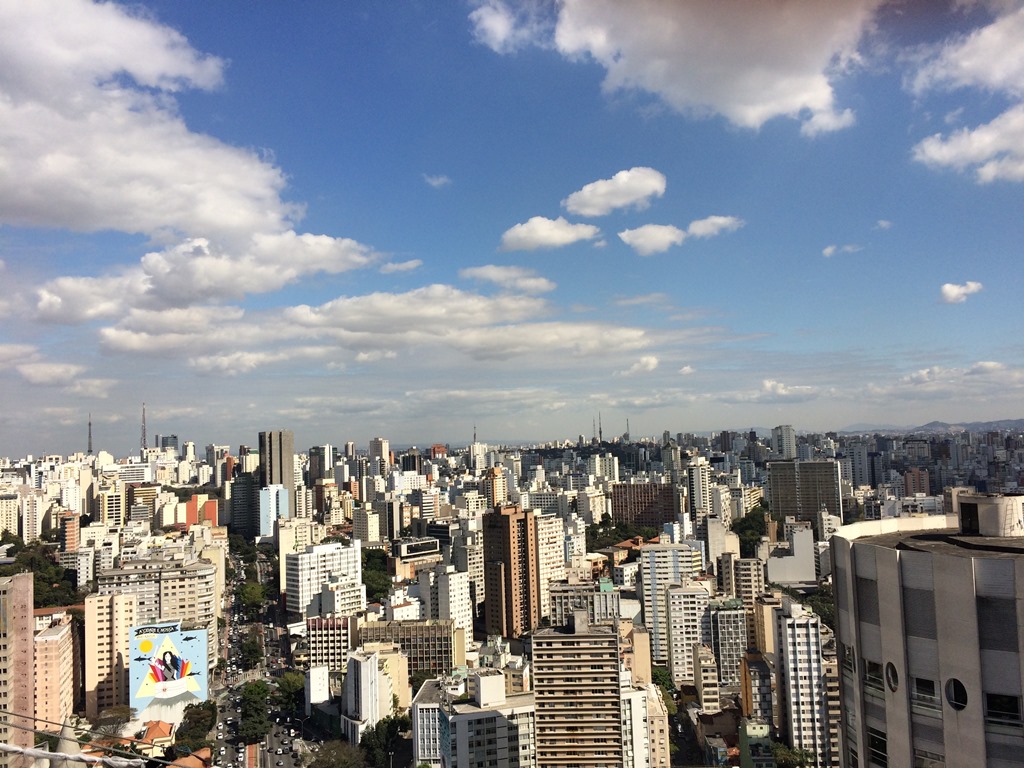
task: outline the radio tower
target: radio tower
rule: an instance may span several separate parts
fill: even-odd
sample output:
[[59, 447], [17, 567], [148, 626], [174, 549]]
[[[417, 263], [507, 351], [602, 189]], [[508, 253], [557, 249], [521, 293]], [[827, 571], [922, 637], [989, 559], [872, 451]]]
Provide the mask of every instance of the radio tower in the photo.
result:
[[91, 413], [90, 411], [88, 421], [88, 442], [87, 451], [88, 455], [92, 455], [93, 453], [92, 424], [91, 419]]
[[142, 403], [142, 410], [141, 436], [140, 445], [140, 458], [144, 458], [147, 447], [146, 420], [146, 414], [145, 403]]

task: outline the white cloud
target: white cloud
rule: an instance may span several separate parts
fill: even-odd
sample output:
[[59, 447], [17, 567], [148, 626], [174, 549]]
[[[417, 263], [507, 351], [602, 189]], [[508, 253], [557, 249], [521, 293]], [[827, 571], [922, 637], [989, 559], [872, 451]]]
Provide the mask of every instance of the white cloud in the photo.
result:
[[0, 365], [8, 365], [20, 361], [24, 363], [35, 359], [37, 355], [37, 348], [31, 345], [23, 344], [10, 344], [0, 343]]
[[884, 219], [879, 219], [876, 223], [876, 229], [884, 230], [888, 230], [892, 228], [894, 222]]
[[689, 365], [685, 365], [678, 370], [678, 373], [685, 376], [691, 375], [695, 372], [695, 368]]
[[913, 158], [931, 167], [948, 167], [961, 171], [973, 169], [978, 183], [987, 183], [998, 180], [1024, 181], [1024, 103], [1012, 107], [988, 123], [973, 129], [964, 128], [946, 137], [936, 134], [924, 139], [913, 148]]
[[835, 244], [831, 244], [822, 250], [822, 255], [827, 258], [839, 253], [855, 253], [862, 250], [862, 246], [854, 244], [847, 244], [840, 246]]
[[70, 385], [75, 377], [85, 370], [83, 366], [67, 363], [32, 362], [14, 366], [16, 370], [30, 383], [43, 386]]
[[631, 207], [640, 210], [648, 207], [651, 197], [662, 197], [666, 188], [666, 177], [651, 167], [635, 167], [617, 172], [612, 178], [599, 180], [586, 185], [563, 200], [562, 204], [570, 213], [590, 217], [605, 215], [616, 209]]
[[639, 306], [662, 305], [667, 305], [671, 304], [671, 300], [667, 293], [660, 292], [652, 293], [619, 299], [614, 302], [618, 306]]
[[369, 266], [378, 256], [368, 247], [349, 239], [285, 231], [280, 233], [255, 233], [242, 252], [230, 252], [205, 238], [193, 238], [166, 249], [145, 254], [138, 265], [104, 277], [60, 277], [39, 288], [36, 309], [39, 317], [47, 321], [73, 323], [122, 315], [130, 307], [149, 309], [180, 307], [241, 298], [247, 294], [274, 291], [304, 276], [320, 272], [333, 274]]
[[647, 224], [634, 229], [628, 229], [618, 233], [620, 239], [635, 250], [640, 256], [645, 256], [666, 251], [671, 247], [681, 245], [686, 237], [686, 232], [672, 225]]
[[632, 365], [629, 369], [619, 372], [618, 375], [626, 376], [630, 376], [638, 374], [653, 372], [659, 366], [659, 360], [656, 356], [650, 355], [642, 357]]
[[532, 1], [513, 3], [502, 0], [479, 0], [478, 7], [469, 14], [475, 39], [500, 54], [512, 53], [528, 45], [542, 44], [548, 33], [551, 23], [543, 12], [543, 8], [538, 2]]
[[715, 236], [723, 232], [733, 231], [743, 226], [745, 222], [740, 218], [732, 216], [713, 215], [699, 220], [692, 221], [687, 227], [687, 235], [691, 237], [707, 238]]
[[[975, 86], [1005, 96], [1015, 102], [1000, 115], [985, 124], [973, 128], [963, 128], [947, 136], [936, 134], [924, 139], [913, 148], [914, 159], [933, 167], [949, 167], [960, 171], [973, 170], [979, 184], [997, 180], [1024, 181], [1024, 103], [1024, 58], [1021, 54], [1020, 40], [1024, 38], [1024, 7], [1017, 6], [1002, 14], [990, 24], [967, 35], [954, 37], [928, 49], [910, 83], [911, 88], [917, 95], [931, 89], [952, 90]], [[954, 111], [957, 121], [963, 115]]]
[[401, 262], [390, 262], [383, 264], [380, 268], [381, 274], [388, 274], [412, 271], [419, 268], [424, 263], [419, 259], [414, 259]]
[[110, 389], [118, 382], [114, 379], [100, 378], [82, 378], [74, 380], [69, 386], [64, 388], [65, 393], [78, 396], [96, 399], [105, 399], [109, 397]]
[[486, 265], [478, 267], [467, 268], [460, 271], [459, 276], [464, 279], [469, 279], [495, 283], [503, 288], [529, 294], [534, 294], [550, 292], [556, 288], [556, 284], [546, 278], [539, 276], [532, 270], [526, 268], [513, 266]]
[[424, 181], [430, 186], [437, 189], [450, 185], [453, 181], [447, 175], [437, 175], [423, 174]]
[[962, 36], [956, 36], [927, 50], [923, 62], [912, 77], [911, 88], [916, 94], [935, 88], [953, 88], [979, 86], [992, 91], [1024, 95], [1024, 56], [1020, 55], [1020, 42], [1024, 37], [1024, 7], [1018, 7], [994, 19], [993, 23]]
[[637, 0], [626, 4], [615, 0], [566, 0], [561, 5], [554, 42], [561, 54], [573, 59], [591, 58], [606, 68], [605, 91], [640, 89], [653, 94], [679, 112], [694, 114], [719, 113], [738, 126], [757, 128], [774, 117], [784, 116], [801, 120], [805, 136], [843, 128], [854, 122], [852, 111], [837, 108], [831, 81], [857, 59], [857, 45], [871, 25], [873, 15], [882, 0], [848, 0], [826, 3], [809, 0], [788, 3], [782, 7], [776, 3], [723, 3], [712, 0], [671, 1]]
[[501, 250], [506, 251], [532, 250], [561, 247], [581, 241], [596, 239], [600, 234], [599, 227], [587, 224], [571, 224], [563, 216], [553, 220], [536, 215], [524, 223], [517, 224], [502, 234]]
[[957, 284], [947, 283], [942, 285], [941, 290], [942, 301], [949, 304], [960, 303], [964, 303], [969, 295], [977, 293], [983, 289], [982, 283], [973, 281], [969, 281], [964, 284]]

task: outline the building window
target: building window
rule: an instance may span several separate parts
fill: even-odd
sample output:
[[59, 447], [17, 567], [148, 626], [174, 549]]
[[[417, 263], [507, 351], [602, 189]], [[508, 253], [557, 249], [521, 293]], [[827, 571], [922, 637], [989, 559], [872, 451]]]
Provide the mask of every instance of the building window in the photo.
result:
[[887, 759], [887, 737], [885, 732], [870, 727], [867, 729], [868, 743], [868, 758], [869, 764], [877, 766], [880, 768], [887, 768], [888, 764]]
[[1021, 721], [1021, 702], [1020, 697], [1001, 694], [985, 693], [985, 717], [987, 722], [1002, 724], [1019, 725]]
[[953, 709], [957, 711], [961, 711], [967, 706], [968, 700], [966, 689], [962, 682], [955, 678], [951, 678], [946, 682], [945, 689], [946, 700]]
[[912, 702], [917, 705], [924, 708], [936, 710], [940, 710], [940, 702], [937, 693], [935, 681], [923, 678], [911, 678], [911, 690], [910, 694]]
[[913, 751], [913, 768], [944, 768], [945, 764], [943, 755], [926, 751], [921, 749], [915, 748]]
[[883, 671], [880, 663], [864, 659], [864, 684], [865, 688], [874, 689], [878, 691], [883, 691]]

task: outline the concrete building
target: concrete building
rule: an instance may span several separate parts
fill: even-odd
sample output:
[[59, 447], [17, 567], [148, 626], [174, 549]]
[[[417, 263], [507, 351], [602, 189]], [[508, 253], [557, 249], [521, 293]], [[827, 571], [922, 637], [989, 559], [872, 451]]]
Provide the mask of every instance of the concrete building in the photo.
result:
[[52, 723], [62, 723], [73, 713], [75, 704], [75, 678], [76, 666], [74, 633], [71, 621], [57, 622], [35, 634], [34, 643], [35, 717], [43, 722], [40, 729], [54, 731], [59, 729]]
[[842, 517], [842, 494], [839, 463], [832, 461], [805, 461], [794, 460], [769, 462], [769, 504], [773, 515], [784, 518], [792, 516], [798, 520], [806, 520], [816, 524], [820, 510], [824, 508], [832, 515]]
[[695, 680], [695, 660], [693, 654], [694, 647], [710, 643], [709, 591], [702, 586], [693, 583], [685, 585], [671, 585], [664, 590], [665, 616], [665, 645], [668, 652], [667, 665], [675, 685], [693, 684]]
[[129, 702], [129, 652], [130, 628], [142, 622], [138, 614], [138, 594], [127, 591], [88, 595], [85, 601], [85, 658], [89, 661], [85, 666], [85, 701], [86, 717], [92, 721], [102, 711], [112, 706], [125, 705]]
[[575, 610], [586, 610], [590, 623], [600, 623], [619, 620], [620, 614], [620, 593], [606, 577], [596, 582], [563, 581], [551, 584], [549, 590], [551, 600], [550, 619], [551, 626], [566, 626], [572, 623]]
[[216, 564], [179, 551], [165, 554], [154, 552], [149, 558], [123, 561], [119, 568], [100, 571], [96, 573], [97, 591], [102, 595], [112, 595], [118, 593], [131, 593], [137, 596], [136, 618], [139, 623], [166, 621], [179, 621], [190, 629], [201, 629], [207, 633], [208, 667], [212, 669], [218, 657], [218, 622], [220, 595], [217, 588], [218, 575]]
[[420, 598], [424, 606], [424, 619], [452, 619], [457, 629], [463, 630], [472, 637], [474, 612], [470, 596], [470, 586], [468, 573], [458, 571], [453, 565], [437, 565], [433, 569], [420, 571], [418, 575]]
[[396, 703], [400, 710], [409, 706], [409, 691], [408, 658], [396, 644], [380, 643], [362, 647], [350, 653], [342, 692], [340, 714], [340, 725], [343, 736], [352, 744], [358, 744], [364, 734], [375, 726], [380, 720], [393, 714]]
[[[33, 617], [34, 580], [32, 573], [24, 573], [0, 578], [0, 671], [0, 734], [0, 742], [24, 748], [34, 747], [33, 718], [35, 707]], [[22, 756], [0, 753], [0, 768], [27, 768], [33, 762]]]
[[448, 675], [454, 668], [466, 664], [466, 638], [464, 632], [456, 629], [452, 619], [372, 621], [359, 625], [359, 644], [388, 642], [398, 644], [409, 658], [409, 674], [426, 673], [433, 675]]
[[771, 447], [773, 455], [777, 458], [787, 460], [797, 458], [797, 442], [796, 433], [791, 425], [780, 425], [772, 428], [771, 439]]
[[697, 696], [698, 704], [703, 713], [712, 714], [721, 711], [721, 690], [718, 667], [715, 655], [711, 648], [700, 643], [695, 643], [692, 649], [693, 667], [693, 683], [697, 690]]
[[791, 598], [783, 597], [781, 612], [777, 615], [776, 634], [778, 644], [776, 669], [779, 711], [779, 727], [791, 748], [806, 750], [814, 754], [816, 768], [839, 768], [841, 756], [834, 752], [830, 734], [833, 728], [828, 697], [827, 671], [824, 661], [821, 621], [819, 617]]
[[536, 546], [539, 610], [541, 619], [548, 618], [551, 609], [550, 596], [550, 583], [564, 580], [566, 576], [565, 531], [562, 519], [554, 514], [535, 514], [533, 518], [536, 529]]
[[655, 664], [664, 665], [668, 663], [669, 654], [667, 633], [668, 619], [666, 615], [665, 590], [672, 585], [685, 584], [700, 574], [703, 566], [703, 556], [700, 550], [686, 544], [645, 544], [640, 551], [640, 566], [637, 577], [637, 591], [643, 603], [643, 621], [651, 633], [652, 649], [652, 658]]
[[[305, 551], [286, 553], [285, 560], [286, 607], [289, 612], [307, 617], [322, 615], [321, 599], [322, 587], [332, 579], [362, 588], [361, 561], [361, 546], [357, 539], [347, 546], [339, 542], [306, 546]], [[365, 607], [365, 586], [363, 596], [363, 607]]]
[[519, 637], [539, 626], [541, 614], [537, 548], [537, 531], [532, 510], [523, 510], [517, 505], [503, 505], [483, 516], [484, 568], [486, 595], [484, 605], [485, 628], [487, 633], [512, 638]]
[[891, 519], [846, 525], [832, 538], [844, 723], [845, 764], [942, 765], [949, 767], [1020, 765], [1024, 744], [1024, 665], [1020, 664], [1024, 640], [1020, 596], [1024, 594], [1024, 496], [964, 494], [954, 497], [951, 516]]
[[681, 495], [676, 486], [667, 483], [631, 482], [611, 484], [611, 515], [614, 522], [637, 526], [647, 526], [660, 528], [663, 523], [676, 522], [683, 508]]
[[259, 455], [258, 488], [264, 488], [274, 485], [282, 485], [288, 490], [289, 510], [296, 509], [296, 490], [294, 433], [290, 430], [274, 430], [259, 433]]
[[620, 641], [618, 630], [613, 625], [589, 625], [584, 612], [577, 612], [573, 627], [540, 629], [531, 635], [530, 642], [533, 655], [536, 710], [536, 751], [538, 768], [557, 766], [565, 768], [616, 768], [623, 765], [624, 735], [619, 663]]
[[736, 599], [709, 602], [710, 641], [712, 650], [718, 665], [719, 682], [724, 686], [735, 686], [740, 684], [740, 663], [748, 646], [747, 637], [747, 615], [741, 601]]

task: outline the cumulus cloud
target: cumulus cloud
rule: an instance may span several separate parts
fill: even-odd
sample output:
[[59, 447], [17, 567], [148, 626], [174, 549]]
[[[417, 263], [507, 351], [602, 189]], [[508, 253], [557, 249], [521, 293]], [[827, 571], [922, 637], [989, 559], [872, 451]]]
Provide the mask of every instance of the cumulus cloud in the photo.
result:
[[1024, 103], [1012, 107], [988, 123], [972, 129], [964, 128], [946, 137], [938, 133], [926, 138], [913, 147], [913, 158], [932, 167], [947, 167], [962, 171], [973, 169], [978, 183], [989, 183], [997, 180], [1024, 181]]
[[37, 348], [31, 345], [23, 344], [10, 344], [0, 343], [0, 365], [9, 365], [16, 362], [28, 362], [37, 356]]
[[83, 366], [67, 363], [34, 362], [14, 366], [16, 370], [28, 381], [33, 384], [42, 386], [67, 385], [71, 384], [73, 379], [85, 370]]
[[630, 376], [654, 371], [659, 366], [659, 360], [656, 356], [650, 355], [642, 357], [629, 368], [623, 371], [620, 371], [618, 375], [626, 376]]
[[463, 269], [459, 273], [461, 278], [494, 283], [507, 290], [516, 291], [529, 294], [546, 293], [555, 289], [556, 284], [546, 278], [539, 276], [532, 270], [526, 268], [513, 266], [487, 265]]
[[[560, 4], [553, 44], [569, 60], [594, 60], [606, 69], [604, 91], [635, 90], [650, 93], [677, 111], [695, 115], [720, 114], [736, 125], [756, 129], [772, 118], [783, 116], [802, 121], [801, 132], [810, 136], [847, 127], [854, 122], [853, 112], [837, 106], [832, 82], [858, 59], [857, 48], [882, 0], [845, 0], [824, 4], [809, 0], [794, 1], [780, 8], [778, 3], [723, 4], [714, 0], [692, 0], [686, 3], [645, 0], [623, 3], [616, 0], [566, 0]], [[502, 34], [493, 36], [499, 42], [514, 40], [518, 47], [530, 42], [549, 45], [545, 25], [534, 23], [517, 24], [518, 15], [507, 13], [500, 16]]]
[[990, 122], [973, 128], [963, 128], [947, 136], [935, 134], [919, 142], [913, 149], [914, 159], [933, 167], [948, 167], [960, 171], [973, 170], [979, 184], [999, 180], [1024, 181], [1024, 90], [1024, 58], [1020, 54], [1020, 41], [1024, 36], [1024, 7], [1016, 7], [999, 16], [992, 23], [969, 34], [955, 37], [928, 49], [910, 83], [911, 88], [917, 95], [932, 89], [953, 90], [966, 87], [977, 87], [1009, 97], [1015, 103]]
[[979, 292], [984, 288], [981, 282], [969, 281], [963, 284], [959, 284], [947, 283], [942, 285], [941, 290], [942, 301], [949, 304], [964, 303], [968, 296]]
[[545, 248], [556, 248], [587, 240], [593, 240], [601, 234], [599, 228], [593, 225], [579, 223], [575, 224], [568, 222], [563, 216], [553, 220], [540, 216], [534, 216], [524, 223], [517, 224], [502, 234], [501, 251], [530, 251]]
[[849, 244], [841, 245], [832, 244], [825, 247], [822, 251], [822, 255], [827, 258], [839, 253], [855, 253], [862, 250], [862, 246], [854, 244]]
[[544, 39], [550, 34], [551, 21], [544, 12], [543, 6], [534, 0], [515, 3], [502, 0], [481, 0], [469, 15], [475, 39], [498, 53], [504, 54], [511, 53], [532, 44], [542, 44]]
[[605, 215], [616, 209], [627, 208], [644, 209], [649, 205], [651, 198], [663, 196], [666, 188], [666, 177], [655, 169], [647, 167], [636, 167], [620, 171], [611, 178], [591, 182], [572, 194], [562, 201], [562, 206], [572, 214], [590, 217]]
[[685, 365], [679, 369], [678, 372], [681, 375], [687, 376], [692, 374], [695, 372], [695, 368], [689, 365]]
[[719, 394], [716, 399], [728, 403], [756, 403], [767, 404], [804, 402], [816, 399], [820, 395], [814, 387], [789, 385], [774, 379], [763, 379], [760, 388], [754, 391], [745, 391]]
[[424, 263], [419, 259], [413, 259], [402, 262], [390, 262], [383, 264], [380, 268], [380, 272], [384, 274], [388, 274], [412, 271], [419, 268]]
[[41, 319], [54, 322], [73, 323], [122, 315], [131, 307], [147, 309], [172, 308], [241, 298], [247, 294], [274, 291], [304, 276], [320, 272], [334, 274], [368, 266], [378, 257], [370, 248], [352, 240], [321, 235], [298, 234], [291, 230], [279, 233], [255, 233], [242, 251], [230, 252], [208, 238], [192, 238], [163, 250], [144, 254], [138, 266], [121, 269], [117, 274], [101, 277], [60, 277], [47, 283], [37, 291], [36, 312]]
[[879, 219], [876, 223], [876, 228], [882, 230], [888, 230], [892, 228], [894, 222], [884, 219]]
[[81, 378], [75, 380], [69, 385], [64, 390], [67, 394], [96, 399], [105, 399], [109, 397], [110, 391], [117, 383], [116, 379], [98, 378]]
[[712, 237], [724, 232], [733, 231], [743, 226], [745, 222], [741, 219], [733, 216], [714, 215], [689, 223], [687, 230], [687, 235], [692, 237], [705, 238]]
[[641, 256], [645, 256], [666, 251], [671, 247], [681, 245], [686, 237], [686, 232], [672, 225], [647, 224], [637, 228], [625, 230], [617, 234], [621, 240], [631, 247]]
[[423, 174], [424, 181], [430, 186], [437, 189], [450, 185], [452, 181], [447, 175], [437, 175]]

